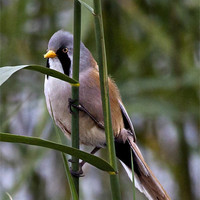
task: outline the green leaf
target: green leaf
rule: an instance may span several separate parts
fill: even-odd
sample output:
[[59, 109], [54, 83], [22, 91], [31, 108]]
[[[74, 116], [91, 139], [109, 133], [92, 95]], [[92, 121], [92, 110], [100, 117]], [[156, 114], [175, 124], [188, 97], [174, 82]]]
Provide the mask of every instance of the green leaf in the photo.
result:
[[79, 83], [75, 80], [71, 78], [66, 75], [55, 70], [50, 69], [39, 65], [34, 65], [35, 64], [31, 65], [27, 65], [11, 66], [0, 67], [0, 86], [13, 74], [18, 71], [22, 69], [26, 69], [35, 71], [51, 76], [67, 82], [74, 86], [79, 86]]
[[69, 154], [85, 161], [89, 163], [99, 169], [111, 173], [115, 172], [114, 168], [107, 162], [104, 160], [98, 157], [80, 150], [64, 145], [50, 141], [42, 139], [35, 137], [22, 136], [13, 134], [5, 133], [0, 133], [0, 141], [3, 142], [19, 143], [32, 145], [37, 146], [45, 147], [47, 148], [56, 150], [64, 153]]

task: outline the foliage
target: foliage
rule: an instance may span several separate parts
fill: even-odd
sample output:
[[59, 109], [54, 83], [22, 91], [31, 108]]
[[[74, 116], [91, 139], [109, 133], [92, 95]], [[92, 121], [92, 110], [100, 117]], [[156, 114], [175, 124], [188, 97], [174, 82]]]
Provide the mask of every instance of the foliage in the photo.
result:
[[[156, 0], [144, 1], [113, 0], [109, 1], [104, 0], [103, 5], [103, 15], [109, 74], [114, 78], [120, 90], [123, 101], [132, 117], [137, 136], [137, 141], [143, 148], [144, 156], [163, 185], [174, 199], [200, 199], [198, 180], [199, 146], [199, 55], [199, 41], [198, 18], [199, 6], [198, 1], [160, 1]], [[72, 30], [72, 1], [17, 0], [15, 1], [1, 1], [0, 40], [1, 66], [16, 65], [24, 63], [37, 63], [45, 66], [43, 58], [49, 37], [58, 29]], [[19, 145], [14, 146], [1, 143], [0, 147], [1, 155], [1, 167], [0, 180], [1, 188], [9, 193], [14, 198], [21, 195], [20, 191], [26, 191], [31, 199], [70, 199], [68, 186], [64, 178], [64, 170], [59, 163], [59, 154], [49, 153], [45, 150], [32, 149]], [[12, 132], [16, 134], [25, 133], [30, 136], [46, 138], [50, 140], [56, 140], [55, 135], [44, 104], [43, 86], [43, 77], [36, 73], [24, 70], [17, 73], [7, 82], [1, 88], [0, 102], [1, 132]], [[82, 199], [109, 199], [109, 191], [104, 188], [108, 181], [106, 177], [102, 174], [94, 169], [90, 168], [84, 179], [81, 183], [82, 187], [93, 181], [103, 190], [95, 188], [91, 183], [87, 194], [80, 193]], [[85, 7], [82, 7], [83, 16], [82, 21], [82, 40], [96, 58], [93, 18]], [[128, 180], [120, 169], [120, 182], [127, 187], [122, 188], [122, 199], [132, 199], [131, 185], [127, 184]], [[52, 167], [47, 177], [44, 166]], [[136, 193], [136, 199], [142, 199], [143, 197]], [[53, 186], [52, 180], [58, 180]], [[14, 159], [12, 152], [16, 154]], [[9, 184], [5, 180], [11, 180]], [[8, 179], [9, 174], [12, 178]]]

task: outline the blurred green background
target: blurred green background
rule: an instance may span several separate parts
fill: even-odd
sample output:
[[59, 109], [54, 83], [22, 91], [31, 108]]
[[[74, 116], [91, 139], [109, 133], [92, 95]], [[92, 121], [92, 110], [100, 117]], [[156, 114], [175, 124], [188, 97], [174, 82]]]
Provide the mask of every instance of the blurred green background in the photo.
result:
[[[120, 90], [123, 101], [132, 119], [136, 132], [139, 146], [147, 162], [172, 198], [178, 200], [189, 200], [200, 199], [200, 159], [199, 154], [200, 139], [199, 134], [200, 130], [199, 115], [200, 81], [199, 38], [199, 0], [193, 0], [127, 0], [107, 1], [102, 1], [108, 66], [109, 73], [116, 82]], [[0, 0], [0, 66], [27, 64], [46, 64], [43, 55], [46, 51], [49, 38], [56, 31], [60, 29], [72, 31], [73, 9], [73, 1], [41, 0]], [[51, 199], [62, 200], [70, 199], [70, 193], [64, 170], [60, 153], [41, 148], [7, 143], [0, 143], [0, 199], [7, 191], [16, 200], [40, 200]], [[54, 129], [46, 108], [43, 91], [44, 76], [36, 72], [22, 70], [10, 78], [0, 89], [0, 116], [1, 124], [0, 131], [26, 135], [36, 136], [57, 141]], [[80, 180], [81, 200], [109, 200], [111, 195], [108, 175], [88, 165], [84, 169], [85, 177]], [[82, 40], [96, 58], [93, 16], [86, 8], [82, 8]], [[132, 200], [132, 189], [131, 183], [119, 163], [122, 195], [123, 200]], [[106, 150], [102, 150], [99, 155], [106, 158]], [[146, 199], [137, 191], [137, 199]], [[92, 1], [87, 1], [91, 5]]]

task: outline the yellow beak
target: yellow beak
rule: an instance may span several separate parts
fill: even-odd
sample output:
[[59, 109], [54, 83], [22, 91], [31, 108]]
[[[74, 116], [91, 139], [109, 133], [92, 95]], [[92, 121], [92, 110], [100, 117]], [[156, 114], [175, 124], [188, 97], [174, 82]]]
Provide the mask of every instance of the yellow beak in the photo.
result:
[[55, 52], [53, 50], [49, 50], [44, 56], [44, 58], [53, 58], [57, 56]]

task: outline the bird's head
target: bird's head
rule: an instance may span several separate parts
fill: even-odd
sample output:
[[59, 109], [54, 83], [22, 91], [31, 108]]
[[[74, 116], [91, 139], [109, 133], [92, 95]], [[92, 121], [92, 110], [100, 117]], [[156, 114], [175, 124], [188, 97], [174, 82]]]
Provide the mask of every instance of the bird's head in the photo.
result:
[[[50, 39], [48, 45], [47, 53], [44, 56], [44, 58], [47, 58], [47, 67], [64, 73], [69, 76], [73, 75], [72, 74], [73, 58], [73, 36], [71, 33], [61, 30], [60, 30], [53, 34], [53, 35]], [[80, 72], [90, 67], [95, 67], [96, 63], [89, 50], [85, 47], [83, 43], [81, 41], [80, 48]]]

